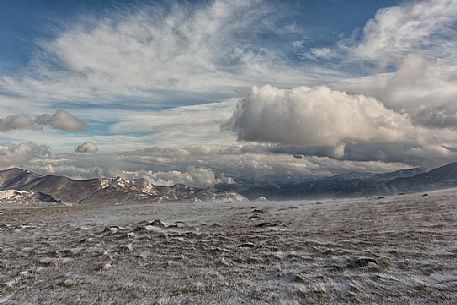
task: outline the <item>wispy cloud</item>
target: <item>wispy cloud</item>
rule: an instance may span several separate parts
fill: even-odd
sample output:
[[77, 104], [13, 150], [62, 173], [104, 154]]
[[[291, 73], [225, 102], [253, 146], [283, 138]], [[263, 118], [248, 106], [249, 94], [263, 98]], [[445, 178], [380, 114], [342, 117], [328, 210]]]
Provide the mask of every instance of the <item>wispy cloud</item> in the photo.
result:
[[174, 4], [168, 11], [158, 6], [150, 7], [146, 6], [120, 14], [116, 13], [102, 20], [91, 20], [86, 18], [62, 31], [54, 40], [41, 42], [41, 52], [34, 57], [32, 66], [18, 76], [4, 76], [0, 78], [0, 90], [14, 94], [42, 99], [79, 101], [83, 103], [97, 99], [97, 103], [128, 98], [146, 100], [152, 103], [156, 100], [184, 98], [190, 94], [205, 99], [237, 94], [237, 89], [259, 83], [271, 82], [285, 85], [314, 82], [318, 79], [337, 77], [338, 72], [320, 68], [316, 65], [307, 67], [307, 72], [303, 73], [302, 67], [290, 64], [281, 48], [262, 43], [260, 37], [269, 36], [273, 39], [277, 36], [280, 27], [275, 24], [276, 15], [272, 7], [260, 1], [217, 1], [197, 6]]
[[380, 10], [373, 19], [368, 22], [364, 28], [363, 33], [363, 40], [354, 50], [354, 54], [362, 58], [371, 60], [388, 62], [393, 60], [395, 62], [413, 52], [434, 58], [443, 58], [456, 55], [451, 51], [457, 47], [456, 37], [457, 33], [455, 26], [457, 23], [457, 3], [452, 0], [428, 0], [426, 1], [411, 1], [399, 6], [390, 7]]

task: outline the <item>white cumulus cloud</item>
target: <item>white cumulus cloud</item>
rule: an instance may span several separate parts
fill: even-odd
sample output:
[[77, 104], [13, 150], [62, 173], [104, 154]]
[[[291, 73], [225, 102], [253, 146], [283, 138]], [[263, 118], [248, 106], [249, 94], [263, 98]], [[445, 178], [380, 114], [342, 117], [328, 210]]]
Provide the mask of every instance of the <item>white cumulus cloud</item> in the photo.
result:
[[84, 142], [76, 147], [75, 152], [78, 153], [94, 153], [98, 151], [97, 145], [93, 142]]
[[395, 141], [403, 138], [407, 130], [411, 127], [407, 118], [387, 108], [380, 102], [375, 99], [361, 95], [353, 95], [340, 91], [332, 90], [327, 87], [299, 87], [291, 89], [280, 89], [270, 86], [254, 87], [250, 95], [242, 100], [230, 121], [231, 127], [237, 133], [238, 140], [300, 145], [304, 147], [334, 147], [337, 154], [341, 154], [341, 145], [350, 142], [368, 142]]

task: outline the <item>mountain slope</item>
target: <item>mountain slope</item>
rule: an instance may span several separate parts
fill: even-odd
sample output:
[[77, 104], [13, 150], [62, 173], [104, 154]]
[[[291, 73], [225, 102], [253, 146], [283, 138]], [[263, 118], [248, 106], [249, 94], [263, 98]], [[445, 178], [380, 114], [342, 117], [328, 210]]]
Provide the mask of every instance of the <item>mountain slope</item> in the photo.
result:
[[184, 201], [188, 202], [209, 201], [219, 202], [226, 201], [240, 201], [262, 197], [272, 200], [290, 200], [306, 198], [339, 197], [346, 197], [380, 195], [389, 195], [401, 192], [416, 192], [457, 186], [457, 163], [452, 163], [426, 172], [418, 168], [401, 170], [393, 172], [380, 174], [366, 173], [350, 173], [330, 177], [310, 178], [299, 181], [283, 183], [271, 183], [267, 181], [257, 181], [253, 184], [246, 182], [228, 185], [218, 185], [216, 191], [197, 188], [179, 184], [172, 186], [156, 186], [145, 179], [126, 180], [121, 178], [104, 178], [85, 180], [75, 180], [67, 177], [51, 175], [41, 176], [29, 171], [16, 168], [0, 171], [0, 190], [7, 190], [32, 191], [39, 192], [61, 201], [71, 203], [94, 203], [103, 202], [110, 203], [151, 201], [149, 202]]
[[53, 175], [41, 176], [27, 170], [14, 168], [0, 171], [0, 190], [8, 190], [29, 191], [38, 192], [64, 202], [71, 203], [96, 203], [100, 202], [109, 203], [149, 201], [190, 201], [194, 202], [199, 201], [241, 201], [248, 199], [236, 193], [223, 191], [215, 192], [183, 185], [167, 186], [156, 186], [145, 179], [126, 180], [121, 178], [103, 178], [84, 180], [76, 180], [66, 177]]
[[293, 200], [305, 198], [346, 197], [380, 195], [390, 195], [402, 192], [415, 192], [453, 187], [457, 187], [457, 163], [451, 163], [436, 169], [433, 169], [427, 172], [420, 168], [404, 169], [388, 173], [379, 174], [365, 173], [350, 173], [328, 177], [310, 178], [299, 181], [279, 183], [270, 183], [265, 181], [251, 185], [248, 183], [241, 185], [229, 185], [221, 186], [221, 189], [236, 191], [250, 199], [255, 199], [259, 197], [266, 197], [271, 200]]

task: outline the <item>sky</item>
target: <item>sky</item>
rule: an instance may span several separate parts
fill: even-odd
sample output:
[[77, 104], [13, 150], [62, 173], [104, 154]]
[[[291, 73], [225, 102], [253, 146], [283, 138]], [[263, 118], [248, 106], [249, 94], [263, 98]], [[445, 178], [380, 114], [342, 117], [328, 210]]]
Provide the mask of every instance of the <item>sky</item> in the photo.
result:
[[414, 167], [430, 168], [457, 161], [457, 55], [457, 2], [450, 0], [406, 1], [325, 0], [293, 1], [171, 1], [31, 0], [2, 0], [0, 4], [0, 168], [23, 167], [44, 174], [60, 174], [78, 178], [102, 176], [145, 177], [157, 184], [184, 183], [203, 187], [243, 180], [296, 180], [311, 176], [325, 176], [354, 171], [382, 172]]

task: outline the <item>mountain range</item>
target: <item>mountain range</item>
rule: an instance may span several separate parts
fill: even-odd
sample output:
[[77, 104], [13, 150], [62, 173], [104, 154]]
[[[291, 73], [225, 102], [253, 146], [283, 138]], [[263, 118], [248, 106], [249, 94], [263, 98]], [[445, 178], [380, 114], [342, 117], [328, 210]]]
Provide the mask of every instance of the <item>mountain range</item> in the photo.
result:
[[113, 178], [100, 178], [84, 180], [76, 180], [64, 176], [50, 175], [39, 175], [28, 170], [16, 168], [0, 170], [0, 202], [19, 201], [63, 202], [73, 204], [106, 203], [139, 202], [145, 201], [154, 202], [180, 201], [189, 202], [209, 201], [214, 202], [235, 202], [260, 199], [277, 200], [292, 200], [308, 198], [339, 197], [352, 197], [378, 195], [389, 195], [425, 191], [453, 187], [457, 187], [457, 163], [451, 163], [438, 168], [427, 171], [419, 168], [406, 169], [380, 174], [355, 172], [328, 177], [306, 178], [292, 182], [274, 183], [267, 181], [259, 181], [253, 182], [245, 181], [232, 184], [222, 184], [209, 189], [204, 189], [178, 184], [171, 186], [156, 186], [146, 179], [125, 180], [119, 177]]
[[[39, 194], [42, 198], [46, 198], [47, 202], [61, 202], [73, 204], [106, 203], [140, 202], [144, 201], [157, 202], [175, 201], [196, 202], [204, 201], [223, 202], [246, 201], [246, 198], [232, 191], [214, 191], [178, 184], [171, 186], [156, 186], [145, 179], [126, 180], [119, 177], [113, 178], [100, 178], [84, 180], [76, 180], [64, 176], [50, 175], [42, 176], [27, 170], [16, 168], [0, 170], [0, 191], [15, 191], [14, 202], [21, 201], [21, 196], [25, 196], [24, 200], [29, 200], [32, 194]], [[3, 195], [3, 202], [14, 197]]]
[[218, 190], [233, 191], [239, 193], [251, 200], [260, 197], [265, 197], [270, 200], [294, 200], [306, 198], [347, 197], [356, 197], [376, 195], [378, 196], [417, 192], [454, 187], [457, 187], [457, 163], [451, 163], [441, 167], [427, 171], [421, 168], [403, 169], [392, 172], [379, 174], [369, 173], [359, 173], [355, 172], [327, 177], [316, 177], [306, 178], [290, 182], [280, 182], [258, 181], [254, 183], [247, 182], [230, 185], [223, 185], [219, 186]]

